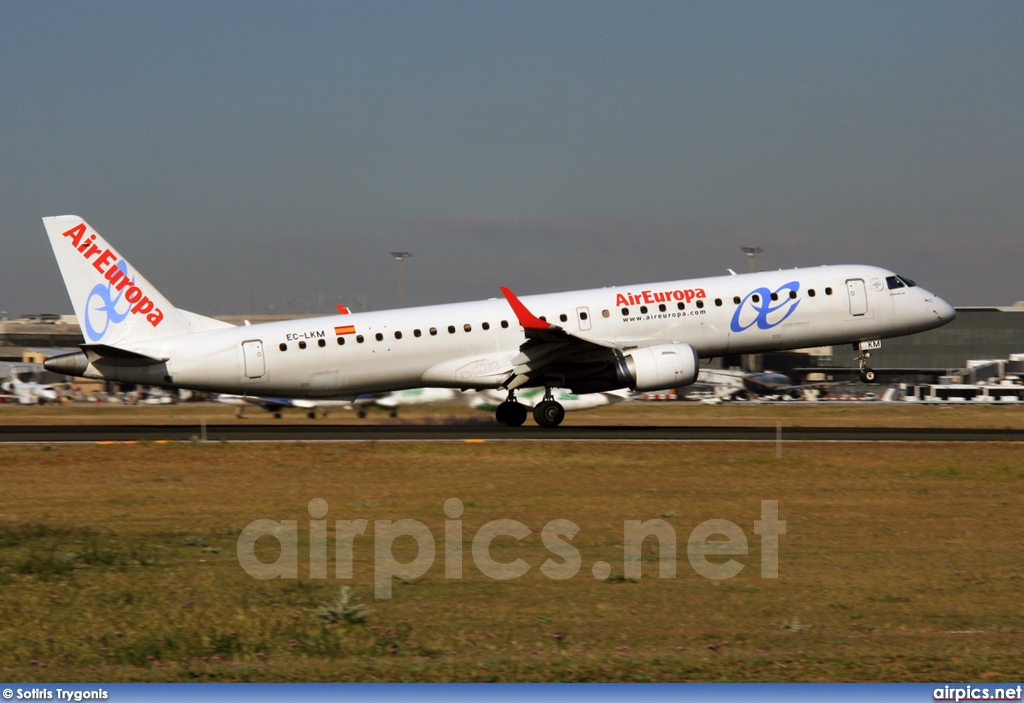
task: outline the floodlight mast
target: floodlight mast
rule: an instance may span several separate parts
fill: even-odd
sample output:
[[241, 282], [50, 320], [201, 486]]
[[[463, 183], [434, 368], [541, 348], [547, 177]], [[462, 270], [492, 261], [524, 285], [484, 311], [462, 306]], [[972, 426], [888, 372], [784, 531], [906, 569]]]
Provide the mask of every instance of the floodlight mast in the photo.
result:
[[[748, 258], [748, 272], [753, 273], [756, 271], [755, 260], [755, 255], [764, 251], [762, 247], [744, 246], [740, 246], [741, 250], [745, 253]], [[757, 355], [753, 354], [749, 354], [744, 356], [746, 359], [744, 364], [746, 371], [754, 371], [758, 365], [757, 360]]]
[[755, 255], [764, 251], [761, 247], [741, 246], [741, 250], [748, 256], [748, 271], [752, 273], [755, 272]]
[[404, 259], [412, 257], [412, 253], [407, 251], [390, 251], [390, 255], [395, 258], [398, 264], [397, 293], [397, 307], [400, 308], [404, 307]]

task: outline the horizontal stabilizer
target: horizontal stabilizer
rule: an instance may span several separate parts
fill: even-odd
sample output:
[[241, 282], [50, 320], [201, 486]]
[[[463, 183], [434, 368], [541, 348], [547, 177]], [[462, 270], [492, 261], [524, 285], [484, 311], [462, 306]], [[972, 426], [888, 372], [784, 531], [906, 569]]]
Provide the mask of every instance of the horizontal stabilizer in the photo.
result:
[[80, 347], [91, 359], [99, 357], [106, 359], [118, 359], [151, 364], [158, 364], [167, 361], [170, 357], [154, 357], [129, 350], [109, 345], [99, 344], [84, 344]]

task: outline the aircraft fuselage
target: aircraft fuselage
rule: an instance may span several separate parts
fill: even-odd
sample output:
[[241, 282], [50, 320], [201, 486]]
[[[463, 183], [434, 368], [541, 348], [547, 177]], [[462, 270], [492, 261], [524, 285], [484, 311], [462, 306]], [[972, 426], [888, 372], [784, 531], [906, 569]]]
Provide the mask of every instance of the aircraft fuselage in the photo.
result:
[[[172, 386], [223, 393], [310, 398], [352, 398], [359, 394], [428, 386], [470, 389], [498, 388], [508, 378], [524, 340], [524, 329], [504, 297], [480, 301], [274, 322], [133, 342], [132, 351], [166, 360], [163, 364], [133, 365], [96, 356], [83, 375], [110, 380]], [[895, 274], [874, 266], [844, 265], [775, 271], [528, 296], [520, 298], [530, 312], [578, 337], [627, 350], [653, 341], [691, 345], [701, 358], [857, 342], [906, 335], [940, 326], [955, 317], [955, 310], [940, 298], [917, 285], [893, 288], [885, 284]], [[538, 378], [528, 384], [574, 387], [570, 379]]]

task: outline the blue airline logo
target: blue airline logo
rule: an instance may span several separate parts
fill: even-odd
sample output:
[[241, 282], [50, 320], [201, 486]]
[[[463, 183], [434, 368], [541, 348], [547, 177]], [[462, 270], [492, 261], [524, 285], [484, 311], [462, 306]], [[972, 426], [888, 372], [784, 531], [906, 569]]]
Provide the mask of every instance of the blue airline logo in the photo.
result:
[[[116, 326], [125, 320], [131, 312], [131, 304], [125, 301], [123, 310], [118, 310], [117, 306], [124, 296], [124, 291], [117, 291], [116, 297], [112, 297], [115, 291], [114, 285], [99, 283], [91, 290], [86, 302], [85, 313], [85, 331], [91, 342], [98, 342], [103, 338], [111, 324]], [[118, 261], [116, 267], [127, 280], [128, 270], [124, 261]], [[130, 283], [135, 283], [133, 278]]]
[[[780, 324], [794, 312], [800, 303], [800, 299], [794, 296], [799, 292], [800, 284], [797, 280], [783, 284], [773, 292], [765, 287], [758, 288], [747, 294], [735, 311], [730, 326], [731, 332], [740, 333], [754, 326], [761, 330], [768, 330]], [[773, 293], [777, 299], [772, 299]]]

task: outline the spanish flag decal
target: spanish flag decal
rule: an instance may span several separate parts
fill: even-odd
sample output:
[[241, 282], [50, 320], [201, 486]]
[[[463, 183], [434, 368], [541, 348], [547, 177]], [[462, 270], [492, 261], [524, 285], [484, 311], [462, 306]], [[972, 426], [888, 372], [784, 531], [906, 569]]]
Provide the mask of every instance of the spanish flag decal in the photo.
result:
[[339, 336], [351, 334], [355, 334], [355, 328], [352, 324], [347, 326], [335, 326], [334, 330], [336, 335]]

